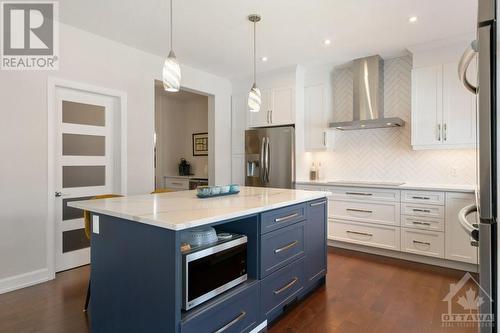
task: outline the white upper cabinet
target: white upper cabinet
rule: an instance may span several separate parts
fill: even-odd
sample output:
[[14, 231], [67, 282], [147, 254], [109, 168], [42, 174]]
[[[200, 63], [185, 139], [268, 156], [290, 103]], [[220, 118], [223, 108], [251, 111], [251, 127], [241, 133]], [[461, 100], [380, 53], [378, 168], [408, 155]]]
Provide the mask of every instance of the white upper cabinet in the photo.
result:
[[304, 115], [305, 127], [304, 125], [305, 139], [305, 150], [308, 151], [324, 150], [329, 147], [328, 124], [327, 104], [326, 97], [326, 90], [325, 85], [321, 84], [305, 87], [304, 100], [305, 100]]
[[[465, 89], [459, 79], [457, 73], [458, 63], [453, 62], [444, 64], [413, 69], [412, 74], [412, 145], [414, 149], [439, 149], [462, 148], [475, 148], [476, 111], [475, 106], [475, 96]], [[470, 68], [468, 75], [470, 77], [475, 76], [475, 68]]]
[[[472, 145], [473, 146], [476, 140], [476, 113], [475, 96], [464, 88], [458, 77], [457, 71], [458, 63], [448, 63], [443, 66], [443, 142], [446, 144], [462, 146]], [[469, 67], [468, 74], [469, 81], [475, 85], [476, 70], [474, 61]]]
[[412, 70], [412, 135], [411, 133], [412, 146], [429, 146], [441, 144], [442, 140], [441, 134], [442, 114], [442, 66], [434, 66], [430, 67], [420, 68]]
[[295, 106], [295, 91], [294, 87], [279, 87], [277, 88], [265, 88], [261, 89], [261, 107], [260, 112], [254, 113], [250, 112], [248, 127], [261, 127], [294, 124]]

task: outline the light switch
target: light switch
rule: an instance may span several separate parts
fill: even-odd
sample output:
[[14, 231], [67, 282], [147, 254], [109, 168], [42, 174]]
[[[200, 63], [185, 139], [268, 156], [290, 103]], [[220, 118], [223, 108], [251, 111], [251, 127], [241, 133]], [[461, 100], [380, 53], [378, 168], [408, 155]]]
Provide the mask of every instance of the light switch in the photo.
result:
[[93, 219], [92, 221], [92, 225], [93, 233], [95, 234], [99, 234], [99, 216], [97, 215], [92, 215]]

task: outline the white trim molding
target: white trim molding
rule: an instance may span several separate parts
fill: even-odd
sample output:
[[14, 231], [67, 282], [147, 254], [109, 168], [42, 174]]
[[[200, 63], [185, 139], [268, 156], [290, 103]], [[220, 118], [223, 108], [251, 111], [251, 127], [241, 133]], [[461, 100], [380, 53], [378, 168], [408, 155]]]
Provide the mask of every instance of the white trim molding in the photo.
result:
[[[126, 92], [101, 87], [83, 83], [49, 76], [47, 82], [47, 96], [48, 164], [47, 193], [48, 199], [46, 228], [46, 240], [47, 244], [46, 248], [47, 266], [46, 271], [47, 279], [38, 279], [32, 278], [32, 284], [43, 282], [55, 278], [55, 229], [54, 218], [55, 214], [54, 209], [54, 176], [55, 116], [55, 95], [57, 87], [66, 88], [108, 96], [118, 99], [119, 103], [118, 109], [120, 113], [120, 172], [121, 178], [120, 183], [121, 194], [127, 195], [127, 96]], [[30, 284], [27, 282], [11, 290], [22, 288]], [[27, 273], [28, 276], [33, 273]]]
[[49, 272], [47, 268], [43, 268], [38, 270], [4, 278], [0, 280], [0, 294], [1, 294], [27, 287], [53, 279], [53, 276]]

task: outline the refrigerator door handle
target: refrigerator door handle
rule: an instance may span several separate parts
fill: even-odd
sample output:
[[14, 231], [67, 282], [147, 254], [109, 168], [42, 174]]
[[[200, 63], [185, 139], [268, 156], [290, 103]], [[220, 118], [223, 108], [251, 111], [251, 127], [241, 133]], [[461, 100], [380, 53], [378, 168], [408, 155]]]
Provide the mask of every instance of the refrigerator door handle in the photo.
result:
[[266, 182], [265, 181], [265, 159], [264, 161], [265, 155], [265, 145], [266, 137], [263, 137], [261, 142], [260, 157], [260, 173], [259, 175], [262, 183]]
[[458, 72], [459, 78], [467, 90], [474, 94], [477, 94], [477, 87], [471, 84], [467, 79], [467, 70], [476, 53], [478, 52], [478, 47], [476, 39], [471, 44], [464, 52], [459, 62], [458, 68]]
[[270, 179], [269, 180], [270, 168], [270, 140], [268, 136], [266, 146], [266, 182], [269, 183]]
[[477, 229], [467, 221], [467, 216], [475, 212], [477, 212], [477, 208], [476, 204], [472, 204], [465, 207], [460, 210], [458, 216], [461, 227], [476, 241], [480, 240], [479, 239], [479, 230]]

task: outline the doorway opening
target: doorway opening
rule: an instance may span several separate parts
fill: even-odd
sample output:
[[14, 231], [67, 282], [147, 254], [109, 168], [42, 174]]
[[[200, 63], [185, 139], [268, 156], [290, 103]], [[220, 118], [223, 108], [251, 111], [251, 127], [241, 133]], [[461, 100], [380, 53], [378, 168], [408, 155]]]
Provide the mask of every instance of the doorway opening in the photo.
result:
[[176, 191], [193, 189], [201, 185], [208, 185], [210, 181], [209, 159], [211, 158], [210, 140], [211, 136], [209, 122], [210, 96], [191, 90], [183, 88], [177, 93], [166, 92], [163, 88], [161, 81], [155, 81], [155, 115], [154, 178], [155, 191]]

